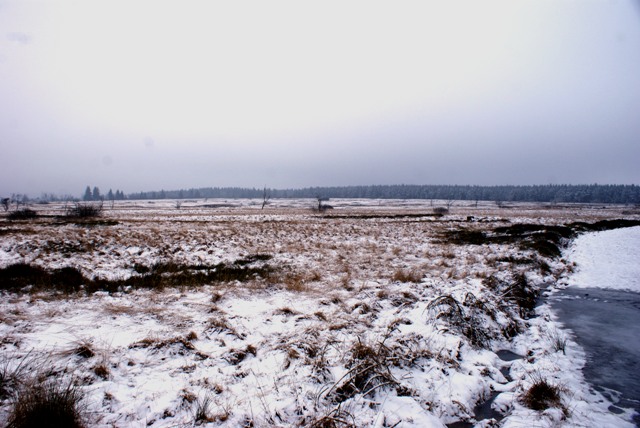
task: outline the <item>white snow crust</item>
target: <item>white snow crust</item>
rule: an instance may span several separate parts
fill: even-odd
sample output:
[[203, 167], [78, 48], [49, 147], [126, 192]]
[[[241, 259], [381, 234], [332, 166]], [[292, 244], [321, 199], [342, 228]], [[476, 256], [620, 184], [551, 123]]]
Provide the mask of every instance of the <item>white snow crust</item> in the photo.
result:
[[566, 285], [584, 288], [602, 288], [640, 292], [640, 226], [588, 233], [576, 238], [571, 247], [565, 254], [567, 259], [576, 265], [577, 269], [575, 273], [567, 278]]

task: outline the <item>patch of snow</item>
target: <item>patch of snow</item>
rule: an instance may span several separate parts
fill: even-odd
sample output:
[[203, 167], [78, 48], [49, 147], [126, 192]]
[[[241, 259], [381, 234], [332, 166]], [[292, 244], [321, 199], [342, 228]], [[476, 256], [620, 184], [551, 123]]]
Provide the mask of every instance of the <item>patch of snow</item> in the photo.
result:
[[566, 279], [566, 285], [584, 288], [604, 288], [640, 292], [640, 226], [598, 232], [588, 233], [578, 237], [566, 253], [566, 258], [577, 265], [577, 271]]

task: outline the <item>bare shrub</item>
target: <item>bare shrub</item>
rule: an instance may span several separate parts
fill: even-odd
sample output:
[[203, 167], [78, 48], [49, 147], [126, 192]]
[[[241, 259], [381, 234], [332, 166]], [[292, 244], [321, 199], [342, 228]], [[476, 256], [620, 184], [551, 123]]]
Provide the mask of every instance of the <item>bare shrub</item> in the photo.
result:
[[99, 204], [85, 203], [77, 203], [73, 206], [67, 208], [66, 213], [66, 217], [77, 218], [93, 218], [101, 216], [103, 209], [103, 204], [101, 201]]
[[524, 274], [517, 274], [513, 276], [511, 281], [507, 282], [498, 280], [493, 276], [484, 281], [485, 285], [497, 292], [505, 299], [515, 303], [518, 307], [520, 316], [526, 319], [534, 315], [539, 291], [536, 287], [530, 284]]

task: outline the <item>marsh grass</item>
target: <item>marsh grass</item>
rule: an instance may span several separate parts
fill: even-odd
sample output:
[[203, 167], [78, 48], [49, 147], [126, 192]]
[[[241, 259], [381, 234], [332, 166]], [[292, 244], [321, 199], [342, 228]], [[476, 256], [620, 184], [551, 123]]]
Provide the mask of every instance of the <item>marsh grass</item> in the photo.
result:
[[521, 273], [516, 273], [505, 279], [499, 279], [493, 275], [488, 277], [483, 280], [483, 284], [490, 290], [498, 295], [501, 300], [514, 304], [520, 315], [523, 319], [527, 319], [535, 315], [535, 309], [540, 292], [538, 288], [530, 284], [525, 275]]
[[6, 218], [9, 220], [29, 220], [34, 219], [38, 217], [38, 213], [36, 211], [29, 208], [25, 208], [19, 210], [13, 211], [8, 214]]
[[129, 349], [148, 349], [155, 352], [162, 350], [168, 350], [172, 354], [182, 356], [189, 355], [193, 355], [201, 360], [205, 360], [209, 358], [209, 356], [199, 351], [187, 337], [182, 337], [179, 336], [166, 339], [162, 339], [153, 337], [148, 337], [139, 341], [129, 345]]
[[65, 267], [60, 269], [46, 270], [38, 266], [22, 263], [14, 264], [0, 269], [0, 289], [17, 292], [24, 291], [53, 291], [70, 294], [82, 290], [92, 293], [100, 291], [115, 292], [125, 289], [156, 289], [161, 290], [167, 287], [198, 286], [227, 282], [245, 282], [268, 277], [274, 270], [271, 266], [265, 263], [259, 263], [267, 256], [260, 256], [260, 259], [244, 258], [231, 263], [221, 263], [213, 265], [187, 265], [170, 262], [156, 264], [152, 266], [135, 265], [133, 270], [137, 273], [126, 279], [118, 279], [112, 280], [87, 278], [76, 267]]
[[521, 249], [534, 251], [544, 257], [553, 258], [559, 258], [564, 245], [575, 233], [572, 227], [537, 224], [513, 224], [515, 225], [497, 227], [491, 231], [462, 228], [445, 231], [440, 234], [440, 242], [461, 245], [508, 244], [516, 245]]
[[304, 424], [303, 426], [307, 426], [310, 428], [354, 428], [358, 427], [356, 420], [352, 413], [347, 411], [342, 406], [342, 402], [340, 404], [310, 422]]
[[49, 378], [44, 381], [26, 385], [18, 391], [12, 403], [7, 428], [25, 428], [48, 427], [71, 428], [82, 428], [88, 426], [85, 414], [84, 396], [80, 388], [71, 380], [65, 381], [53, 378]]
[[[3, 354], [0, 358], [0, 401], [11, 396], [34, 369], [34, 362], [30, 353], [25, 356], [17, 357], [16, 356]], [[13, 362], [17, 360], [17, 364]]]
[[567, 339], [565, 335], [556, 329], [552, 329], [547, 332], [547, 337], [551, 344], [553, 348], [556, 352], [562, 351], [563, 355], [567, 355], [566, 354]]
[[65, 353], [69, 355], [73, 355], [85, 359], [93, 358], [96, 354], [93, 343], [92, 339], [82, 339], [73, 343], [73, 346], [68, 350]]
[[193, 401], [193, 415], [194, 423], [197, 425], [213, 422], [215, 420], [211, 414], [211, 407], [213, 403], [212, 397], [208, 393], [203, 396], [198, 398]]
[[527, 407], [533, 410], [542, 411], [552, 407], [562, 407], [561, 402], [561, 388], [558, 386], [550, 383], [541, 376], [539, 375], [535, 375], [532, 384], [526, 391], [522, 398], [522, 403]]
[[492, 339], [492, 335], [486, 323], [485, 314], [489, 319], [494, 316], [486, 305], [485, 305], [471, 293], [467, 293], [463, 302], [460, 302], [450, 295], [442, 295], [429, 302], [427, 308], [436, 319], [444, 321], [448, 328], [461, 334], [467, 338], [473, 347], [484, 348], [488, 346]]
[[353, 397], [357, 394], [361, 394], [367, 396], [380, 388], [387, 386], [396, 387], [399, 383], [392, 374], [390, 369], [392, 360], [392, 352], [390, 348], [386, 346], [383, 340], [373, 344], [368, 344], [362, 341], [358, 338], [357, 342], [353, 344], [349, 351], [349, 357], [346, 366], [349, 370], [330, 390], [327, 394], [336, 403], [341, 403]]
[[392, 281], [396, 282], [407, 283], [420, 283], [424, 276], [422, 272], [412, 269], [397, 269], [394, 273], [392, 277]]

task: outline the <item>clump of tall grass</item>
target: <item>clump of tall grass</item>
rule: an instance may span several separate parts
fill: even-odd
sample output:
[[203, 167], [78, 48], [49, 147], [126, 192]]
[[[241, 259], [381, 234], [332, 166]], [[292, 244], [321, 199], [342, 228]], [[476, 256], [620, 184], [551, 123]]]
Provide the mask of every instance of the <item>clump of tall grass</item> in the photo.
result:
[[409, 283], [420, 283], [424, 275], [420, 272], [416, 270], [408, 269], [398, 269], [393, 273], [392, 279], [394, 282]]
[[41, 382], [36, 382], [26, 385], [20, 389], [13, 400], [8, 421], [7, 428], [61, 427], [66, 428], [83, 428], [88, 426], [85, 414], [84, 396], [81, 390], [72, 380], [67, 381], [51, 378]]
[[533, 378], [533, 383], [527, 390], [522, 398], [522, 403], [527, 407], [533, 410], [542, 411], [552, 407], [561, 407], [561, 399], [560, 395], [561, 389], [559, 386], [550, 383], [539, 375], [538, 375]]
[[384, 340], [371, 345], [363, 342], [358, 338], [358, 341], [353, 345], [349, 351], [349, 359], [347, 363], [348, 372], [331, 389], [327, 395], [331, 397], [335, 403], [339, 403], [353, 397], [357, 394], [361, 394], [366, 396], [383, 387], [388, 386], [394, 387], [400, 385], [391, 372], [392, 357], [393, 351], [385, 345]]

